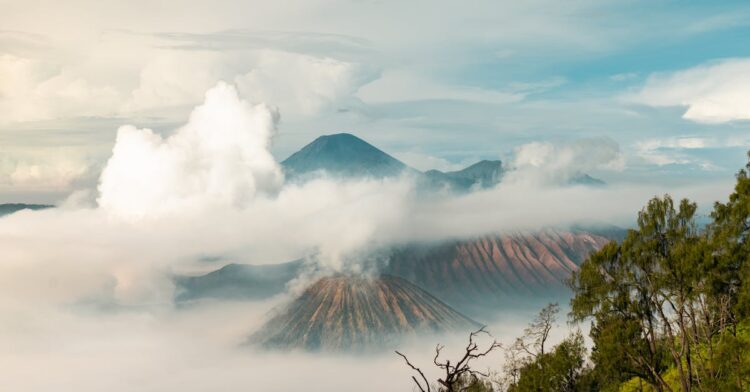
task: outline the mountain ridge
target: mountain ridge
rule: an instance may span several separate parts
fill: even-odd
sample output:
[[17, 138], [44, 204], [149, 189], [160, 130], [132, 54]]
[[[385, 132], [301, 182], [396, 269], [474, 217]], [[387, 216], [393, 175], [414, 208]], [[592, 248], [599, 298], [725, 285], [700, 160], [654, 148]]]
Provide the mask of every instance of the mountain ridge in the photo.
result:
[[[337, 178], [374, 178], [379, 179], [399, 176], [405, 174], [415, 176], [420, 189], [431, 190], [449, 190], [459, 192], [490, 188], [500, 183], [507, 170], [501, 160], [481, 160], [460, 170], [444, 172], [435, 169], [423, 171], [413, 168], [364, 140], [350, 133], [337, 133], [318, 137], [280, 163], [288, 179], [297, 182], [303, 182], [323, 172]], [[594, 186], [605, 185], [604, 181], [592, 177], [583, 172], [571, 179], [570, 183], [574, 185], [587, 185]]]
[[9, 215], [22, 210], [39, 210], [51, 208], [55, 207], [54, 205], [40, 204], [14, 203], [5, 203], [0, 205], [0, 217], [7, 215]]
[[[461, 309], [469, 315], [478, 314], [504, 303], [515, 304], [528, 298], [545, 299], [566, 292], [565, 280], [589, 254], [610, 241], [621, 237], [621, 231], [609, 226], [604, 230], [591, 232], [578, 228], [568, 230], [548, 229], [535, 233], [513, 233], [501, 235], [489, 235], [467, 239], [400, 245], [387, 250], [386, 257], [389, 262], [377, 268], [380, 272], [406, 279], [431, 293], [449, 305]], [[175, 281], [180, 293], [178, 300], [209, 298], [249, 299], [266, 298], [284, 291], [287, 282], [300, 273], [302, 266], [300, 260], [271, 266], [234, 265], [230, 268], [236, 272], [236, 277], [213, 273], [189, 278], [190, 285], [184, 285], [185, 279]], [[274, 280], [265, 278], [273, 273], [258, 273], [265, 268], [288, 270], [288, 280]], [[261, 295], [257, 294], [260, 289], [267, 291]], [[226, 266], [218, 270], [227, 270]]]
[[587, 232], [547, 229], [532, 233], [516, 233], [501, 235], [487, 235], [468, 240], [448, 241], [437, 244], [408, 244], [394, 251], [384, 272], [404, 278], [418, 285], [452, 306], [463, 309], [470, 306], [476, 310], [488, 309], [504, 303], [537, 297], [551, 297], [567, 292], [566, 280], [590, 254], [610, 242], [609, 238]]

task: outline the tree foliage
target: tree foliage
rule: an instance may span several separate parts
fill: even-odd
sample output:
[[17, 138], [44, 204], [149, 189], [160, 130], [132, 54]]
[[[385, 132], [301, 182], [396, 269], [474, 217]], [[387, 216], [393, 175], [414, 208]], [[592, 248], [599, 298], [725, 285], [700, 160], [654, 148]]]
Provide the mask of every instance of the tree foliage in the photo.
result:
[[[710, 224], [700, 229], [695, 220], [697, 205], [686, 199], [676, 202], [668, 195], [651, 199], [638, 214], [636, 228], [629, 230], [622, 243], [612, 242], [590, 256], [572, 276], [570, 283], [574, 296], [571, 302], [571, 321], [591, 323], [590, 336], [594, 346], [587, 358], [583, 337], [578, 331], [551, 349], [547, 343], [560, 308], [555, 303], [545, 307], [516, 341], [506, 349], [502, 389], [513, 392], [584, 391], [750, 391], [750, 153], [749, 162], [736, 176], [736, 184], [727, 201], [714, 203]], [[451, 380], [465, 387], [477, 373], [465, 370]], [[441, 382], [449, 391], [470, 389], [452, 389]]]
[[746, 339], [737, 334], [744, 320], [750, 315], [750, 289], [742, 284], [750, 278], [750, 245], [748, 241], [750, 209], [750, 181], [744, 168], [737, 176], [737, 184], [727, 203], [717, 203], [711, 216], [713, 221], [705, 230], [699, 230], [694, 220], [697, 205], [686, 199], [676, 204], [669, 195], [650, 200], [639, 214], [637, 228], [629, 231], [622, 243], [611, 243], [591, 256], [573, 276], [571, 283], [575, 295], [571, 303], [573, 318], [578, 321], [592, 320], [591, 336], [594, 346], [591, 357], [597, 377], [604, 385], [616, 385], [635, 378], [657, 391], [684, 391], [745, 390], [748, 386], [747, 376], [741, 373], [748, 355]]
[[584, 368], [584, 364], [586, 351], [582, 334], [579, 332], [572, 335], [556, 346], [551, 352], [541, 353], [535, 357], [531, 357], [520, 366], [517, 380], [510, 383], [507, 390], [511, 392], [571, 392], [580, 390]]

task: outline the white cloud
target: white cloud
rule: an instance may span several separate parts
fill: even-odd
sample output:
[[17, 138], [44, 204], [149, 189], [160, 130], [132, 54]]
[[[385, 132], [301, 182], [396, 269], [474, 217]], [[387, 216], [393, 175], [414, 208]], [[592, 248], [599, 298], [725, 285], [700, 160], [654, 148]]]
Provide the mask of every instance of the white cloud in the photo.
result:
[[512, 183], [555, 184], [565, 184], [573, 177], [596, 169], [617, 170], [622, 170], [624, 166], [624, 160], [617, 143], [609, 139], [582, 139], [577, 141], [560, 143], [544, 142], [534, 142], [523, 145], [514, 150], [514, 157], [510, 166], [513, 170], [506, 175], [504, 181]]
[[375, 67], [324, 57], [272, 50], [257, 50], [240, 53], [231, 52], [227, 53], [158, 49], [144, 53], [140, 64], [117, 64], [134, 75], [121, 76], [115, 85], [98, 84], [88, 77], [86, 67], [65, 67], [47, 60], [21, 57], [8, 54], [0, 55], [0, 123], [11, 123], [63, 119], [92, 116], [124, 118], [135, 115], [172, 116], [172, 109], [187, 108], [200, 102], [205, 91], [220, 80], [235, 81], [244, 98], [254, 103], [264, 102], [277, 107], [285, 114], [314, 115], [323, 110], [333, 110], [356, 103], [353, 96], [360, 87], [378, 77], [378, 71]]
[[681, 136], [683, 137], [661, 138], [655, 138], [643, 140], [635, 143], [635, 153], [637, 157], [650, 164], [661, 166], [678, 164], [687, 165], [691, 164], [696, 166], [705, 171], [715, 171], [720, 167], [702, 157], [697, 157], [691, 152], [711, 148], [722, 148], [733, 147], [734, 139], [730, 137], [726, 139], [700, 137], [694, 136]]
[[701, 149], [715, 146], [718, 144], [712, 139], [701, 137], [685, 136], [687, 137], [661, 138], [649, 139], [637, 143], [638, 150], [652, 150], [668, 148], [673, 149]]
[[339, 109], [338, 105], [346, 105], [359, 88], [380, 76], [376, 70], [370, 67], [326, 57], [317, 57], [300, 54], [266, 50], [261, 52], [257, 61], [249, 72], [239, 75], [235, 79], [239, 89], [247, 99], [257, 102], [264, 102], [279, 107], [282, 113], [300, 113], [310, 115], [326, 109]]
[[408, 151], [409, 152], [394, 153], [393, 156], [410, 166], [421, 171], [425, 171], [434, 169], [446, 172], [460, 170], [478, 161], [478, 159], [465, 159], [461, 162], [452, 162], [446, 159], [418, 152]]
[[126, 113], [144, 110], [152, 110], [167, 107], [193, 105], [200, 102], [206, 90], [216, 84], [219, 79], [231, 76], [219, 55], [214, 53], [197, 53], [177, 51], [166, 51], [157, 54], [148, 61], [140, 71], [139, 84], [132, 92], [129, 100], [123, 104], [121, 112]]
[[66, 69], [54, 66], [35, 60], [7, 54], [0, 54], [0, 123], [45, 120], [67, 117], [103, 116], [116, 114], [121, 97], [118, 91], [112, 87], [95, 85], [88, 82], [84, 77]]
[[738, 120], [750, 120], [750, 59], [730, 59], [723, 61], [707, 64], [676, 72], [657, 74], [650, 76], [643, 87], [638, 91], [627, 96], [627, 99], [648, 105], [660, 107], [667, 106], [682, 106], [687, 108], [682, 118], [698, 122], [711, 123], [720, 123]]
[[90, 165], [77, 150], [68, 148], [35, 148], [20, 150], [8, 151], [0, 150], [0, 191], [12, 191], [16, 192], [29, 191], [67, 191], [73, 183], [90, 174]]
[[506, 104], [522, 100], [525, 92], [517, 90], [523, 86], [518, 86], [510, 91], [503, 91], [487, 89], [477, 87], [443, 84], [417, 72], [406, 70], [391, 70], [384, 73], [382, 77], [362, 88], [357, 96], [369, 103], [429, 100], [460, 100], [498, 104]]
[[240, 100], [234, 88], [222, 82], [207, 92], [205, 103], [193, 111], [187, 124], [165, 139], [148, 129], [137, 129], [132, 126], [124, 126], [119, 129], [113, 152], [101, 176], [99, 205], [120, 215], [140, 217], [160, 212], [169, 212], [201, 207], [208, 203], [239, 205], [250, 200], [258, 193], [276, 191], [283, 181], [281, 170], [268, 150], [275, 128], [276, 114], [263, 105], [252, 106]]

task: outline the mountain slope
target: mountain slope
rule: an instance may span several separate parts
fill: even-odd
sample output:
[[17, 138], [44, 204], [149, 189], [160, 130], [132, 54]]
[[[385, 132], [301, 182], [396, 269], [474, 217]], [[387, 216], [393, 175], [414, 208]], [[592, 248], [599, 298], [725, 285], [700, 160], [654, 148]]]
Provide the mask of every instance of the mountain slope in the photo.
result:
[[406, 170], [413, 170], [403, 163], [361, 139], [353, 135], [345, 133], [321, 136], [280, 163], [289, 178], [298, 178], [319, 171], [325, 171], [331, 175], [341, 177], [372, 177], [379, 178], [397, 176]]
[[535, 297], [549, 297], [566, 290], [565, 282], [589, 254], [597, 250], [610, 241], [604, 237], [588, 233], [548, 229], [537, 232], [486, 236], [471, 240], [447, 242], [429, 245], [409, 245], [395, 250], [384, 272], [405, 278], [426, 289], [453, 306], [462, 308], [467, 305], [489, 306], [513, 299]]
[[454, 310], [430, 294], [404, 279], [386, 275], [375, 277], [339, 275], [320, 279], [307, 289], [304, 293], [267, 322], [261, 329], [250, 337], [250, 342], [267, 348], [286, 349], [299, 348], [312, 351], [323, 350], [362, 350], [380, 347], [385, 343], [395, 341], [402, 335], [423, 332], [463, 331], [477, 328], [477, 323]]
[[[579, 228], [571, 231], [547, 229], [534, 233], [492, 235], [471, 239], [424, 244], [411, 244], [389, 250], [389, 263], [380, 271], [405, 279], [418, 285], [450, 305], [470, 314], [477, 314], [507, 303], [514, 304], [531, 299], [546, 301], [568, 292], [564, 282], [585, 258], [611, 240], [604, 232], [583, 231]], [[202, 276], [188, 278], [187, 284], [178, 279], [177, 285], [180, 289], [179, 300], [195, 299], [205, 297], [234, 298], [266, 298], [283, 291], [287, 282], [293, 278], [300, 267], [299, 262], [290, 262], [276, 265], [262, 266], [236, 265]], [[619, 236], [622, 231], [609, 228], [609, 232]], [[286, 271], [286, 274], [277, 274], [274, 269]]]
[[[500, 182], [505, 170], [500, 160], [483, 160], [458, 171], [446, 172], [435, 170], [420, 172], [358, 137], [347, 133], [321, 136], [290, 156], [281, 163], [287, 178], [292, 181], [304, 181], [313, 177], [319, 173], [324, 172], [331, 176], [341, 178], [381, 178], [394, 177], [407, 173], [415, 177], [419, 189], [427, 191], [446, 190], [457, 192], [465, 192], [481, 188], [491, 188]], [[570, 180], [570, 184], [597, 186], [605, 183], [601, 181], [584, 173], [580, 173]]]
[[583, 173], [579, 173], [570, 179], [569, 183], [572, 185], [602, 186], [607, 184], [605, 182], [597, 178], [591, 177], [590, 175]]
[[491, 161], [485, 159], [470, 166], [458, 171], [448, 172], [443, 172], [436, 170], [430, 170], [423, 173], [429, 183], [434, 187], [449, 186], [455, 190], [467, 191], [474, 187], [486, 188], [490, 188], [499, 183], [504, 172], [501, 161], [497, 160]]
[[291, 262], [268, 265], [229, 264], [217, 270], [201, 276], [180, 276], [175, 278], [176, 293], [175, 300], [181, 302], [204, 298], [237, 299], [262, 299], [269, 298], [284, 291], [287, 283], [298, 276], [303, 265], [303, 260], [296, 260]]

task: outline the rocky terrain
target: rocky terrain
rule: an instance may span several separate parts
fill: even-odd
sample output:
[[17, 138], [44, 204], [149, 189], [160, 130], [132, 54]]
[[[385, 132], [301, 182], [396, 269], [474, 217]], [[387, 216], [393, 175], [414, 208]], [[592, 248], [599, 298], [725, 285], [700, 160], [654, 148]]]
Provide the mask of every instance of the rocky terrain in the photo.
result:
[[250, 343], [269, 348], [279, 349], [332, 350], [365, 350], [375, 348], [404, 336], [425, 332], [467, 331], [480, 326], [476, 322], [461, 314], [419, 287], [401, 278], [387, 275], [375, 276], [337, 275], [320, 279], [304, 291], [299, 297], [279, 311], [257, 332], [250, 339]]
[[482, 236], [471, 240], [451, 241], [435, 244], [419, 244], [409, 245], [395, 250], [385, 271], [390, 274], [402, 277], [420, 286], [453, 306], [478, 305], [493, 305], [518, 299], [535, 297], [552, 298], [555, 294], [566, 291], [565, 282], [590, 253], [599, 249], [608, 242], [608, 238], [591, 233], [548, 229], [537, 232]]

